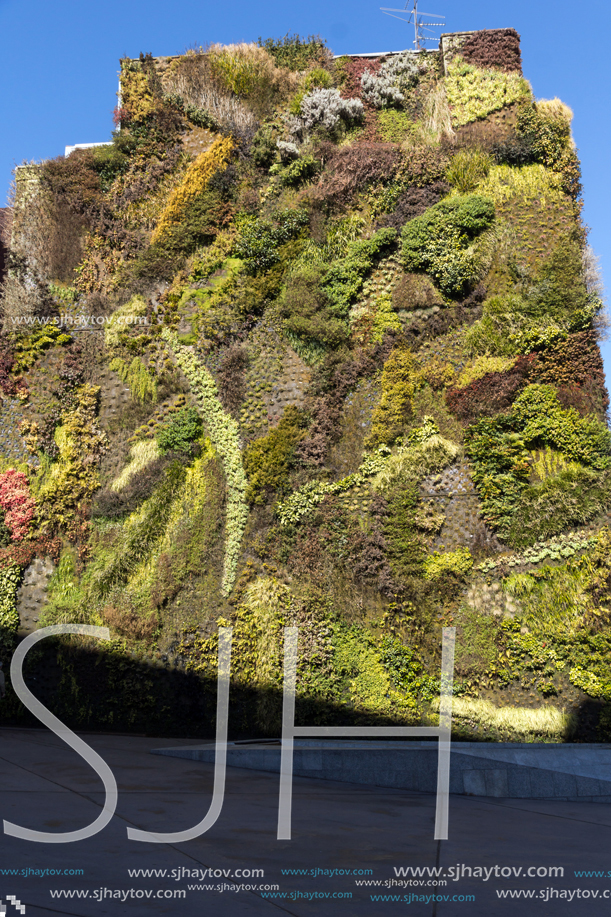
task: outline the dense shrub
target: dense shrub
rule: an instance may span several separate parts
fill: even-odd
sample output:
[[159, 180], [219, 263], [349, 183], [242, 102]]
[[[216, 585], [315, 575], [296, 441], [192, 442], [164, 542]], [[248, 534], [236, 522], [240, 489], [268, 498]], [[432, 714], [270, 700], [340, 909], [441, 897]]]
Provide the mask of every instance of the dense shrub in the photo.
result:
[[310, 190], [310, 196], [312, 200], [348, 203], [355, 192], [375, 183], [390, 180], [397, 170], [401, 162], [401, 156], [397, 147], [390, 144], [384, 144], [361, 142], [348, 147], [337, 147], [329, 143], [321, 144], [318, 150], [318, 156], [324, 161], [325, 169], [316, 186]]
[[301, 100], [299, 114], [290, 121], [290, 129], [293, 134], [300, 137], [306, 136], [317, 128], [321, 128], [330, 134], [334, 133], [341, 125], [345, 126], [362, 119], [364, 111], [362, 103], [355, 99], [343, 99], [337, 89], [315, 89], [307, 93]]
[[[531, 383], [516, 399], [511, 412], [488, 420], [481, 420], [467, 430], [465, 438], [466, 452], [471, 462], [473, 479], [480, 493], [484, 518], [497, 527], [504, 538], [509, 536], [515, 513], [530, 476], [532, 458], [528, 449], [550, 446], [559, 451], [568, 460], [579, 463], [592, 471], [605, 471], [611, 467], [611, 434], [604, 424], [593, 417], [582, 418], [574, 409], [563, 409], [552, 386]], [[554, 501], [562, 488], [562, 481], [557, 492], [551, 482], [534, 494], [551, 494], [550, 500]], [[566, 470], [569, 489], [578, 489], [578, 484], [573, 488], [573, 469]]]
[[514, 402], [512, 414], [526, 442], [548, 444], [559, 450], [565, 457], [600, 470], [611, 466], [611, 433], [602, 422], [593, 417], [582, 418], [574, 409], [563, 410], [553, 386], [532, 383]]
[[483, 317], [467, 333], [467, 342], [473, 353], [511, 356], [548, 346], [565, 337], [567, 331], [579, 331], [589, 328], [601, 305], [596, 296], [588, 292], [583, 278], [581, 249], [578, 242], [568, 239], [557, 246], [533, 279], [525, 279], [518, 291], [490, 298], [485, 304]]
[[548, 167], [553, 168], [557, 166], [570, 146], [572, 111], [557, 99], [551, 102], [541, 101], [533, 105], [522, 106], [519, 112], [516, 127], [518, 135], [528, 147], [532, 161], [539, 162]]
[[267, 490], [279, 492], [285, 491], [288, 484], [290, 471], [295, 461], [296, 447], [299, 441], [303, 438], [307, 424], [305, 414], [294, 406], [287, 406], [277, 426], [265, 436], [248, 444], [244, 453], [243, 462], [248, 481], [246, 497], [250, 503], [263, 503]]
[[406, 224], [402, 234], [402, 255], [404, 267], [408, 271], [424, 270], [431, 275], [445, 294], [455, 296], [463, 295], [478, 278], [480, 267], [479, 260], [471, 245], [475, 237], [491, 225], [494, 219], [494, 205], [489, 198], [473, 195], [452, 197], [435, 205], [424, 214]]
[[250, 150], [251, 157], [256, 166], [263, 169], [269, 168], [275, 160], [278, 151], [277, 144], [277, 133], [270, 125], [264, 124], [258, 130], [254, 136]]
[[394, 55], [385, 61], [376, 73], [365, 69], [361, 77], [362, 98], [377, 108], [383, 108], [401, 105], [405, 100], [405, 93], [416, 84], [420, 76], [426, 69], [422, 64], [420, 57], [412, 51], [406, 51], [398, 55]]
[[309, 222], [307, 213], [303, 210], [285, 210], [274, 213], [272, 220], [252, 216], [244, 219], [240, 226], [239, 236], [235, 246], [235, 254], [244, 260], [247, 270], [253, 274], [266, 271], [278, 262], [278, 249], [282, 244], [298, 236]]
[[520, 35], [513, 29], [494, 29], [492, 30], [482, 30], [469, 37], [461, 47], [460, 52], [466, 62], [482, 69], [498, 69], [508, 73], [513, 72], [521, 73], [522, 65], [520, 47]]
[[297, 158], [282, 169], [275, 173], [280, 184], [285, 187], [297, 187], [304, 182], [314, 177], [320, 169], [320, 162], [312, 154]]
[[170, 452], [189, 452], [194, 442], [202, 433], [202, 423], [195, 408], [186, 407], [174, 414], [169, 421], [160, 425], [156, 433], [156, 438], [161, 456]]
[[348, 329], [344, 316], [334, 315], [328, 294], [323, 285], [324, 269], [313, 266], [304, 268], [291, 276], [281, 302], [282, 314], [286, 317], [284, 327], [287, 334], [295, 336], [307, 344], [315, 343], [324, 347], [336, 347], [348, 340]]
[[382, 393], [380, 401], [373, 413], [370, 433], [366, 441], [367, 448], [372, 448], [382, 444], [391, 445], [404, 430], [413, 413], [414, 371], [412, 356], [408, 348], [400, 347], [391, 352], [384, 366], [381, 382]]
[[360, 294], [365, 278], [375, 263], [395, 243], [396, 233], [394, 229], [381, 229], [368, 240], [351, 242], [347, 245], [344, 257], [335, 259], [330, 265], [316, 265], [293, 271], [289, 278], [281, 303], [281, 313], [285, 319], [285, 331], [306, 343], [313, 343], [323, 348], [337, 347], [346, 341], [348, 336], [347, 320], [350, 307]]

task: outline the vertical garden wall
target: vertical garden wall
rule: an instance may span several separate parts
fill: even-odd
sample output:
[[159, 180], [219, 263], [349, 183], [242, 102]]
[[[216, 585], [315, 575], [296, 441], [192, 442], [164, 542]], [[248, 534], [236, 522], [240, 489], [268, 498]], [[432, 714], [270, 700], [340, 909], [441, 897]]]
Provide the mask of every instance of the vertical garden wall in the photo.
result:
[[[383, 58], [334, 57], [322, 38], [300, 36], [192, 50], [177, 58], [124, 60], [113, 142], [19, 170], [12, 237], [1, 294], [0, 380], [0, 652], [6, 664], [23, 634], [43, 625], [80, 622], [110, 627], [111, 641], [103, 646], [76, 636], [48, 642], [31, 655], [28, 678], [51, 709], [74, 726], [199, 735], [213, 732], [218, 626], [234, 627], [231, 728], [234, 735], [274, 735], [280, 724], [283, 627], [299, 626], [298, 715], [303, 723], [435, 722], [442, 626], [457, 626], [455, 731], [467, 738], [537, 741], [608, 740], [611, 726], [611, 566], [611, 438], [607, 425], [608, 400], [598, 342], [604, 323], [599, 275], [581, 218], [580, 166], [571, 134], [571, 111], [559, 99], [537, 100], [522, 73], [518, 33], [505, 29], [444, 36], [441, 52], [403, 52]], [[10, 689], [2, 712], [6, 722], [28, 723], [27, 715]]]

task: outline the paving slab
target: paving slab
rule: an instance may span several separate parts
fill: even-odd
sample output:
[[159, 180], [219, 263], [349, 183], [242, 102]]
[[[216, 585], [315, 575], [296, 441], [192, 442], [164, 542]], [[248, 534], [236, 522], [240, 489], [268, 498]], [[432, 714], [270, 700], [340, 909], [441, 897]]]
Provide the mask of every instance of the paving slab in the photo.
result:
[[[271, 917], [275, 915], [359, 917], [374, 914], [411, 914], [439, 917], [535, 914], [573, 917], [609, 913], [611, 879], [606, 878], [611, 840], [611, 806], [602, 803], [451, 795], [449, 840], [434, 842], [435, 795], [352, 783], [300, 777], [294, 778], [292, 840], [277, 840], [278, 774], [229, 767], [223, 808], [211, 831], [185, 844], [147, 844], [127, 839], [127, 826], [158, 832], [180, 831], [200, 821], [210, 805], [213, 781], [212, 764], [150, 753], [153, 749], [197, 746], [198, 742], [124, 736], [82, 735], [113, 769], [120, 792], [115, 816], [101, 833], [73, 844], [37, 843], [0, 835], [0, 897], [5, 905], [10, 894], [26, 905], [26, 917], [45, 915], [155, 917], [166, 914], [175, 917]], [[0, 734], [0, 803], [2, 818], [33, 829], [62, 832], [89, 824], [99, 813], [104, 802], [103, 784], [93, 770], [53, 734], [40, 730], [2, 728]], [[499, 899], [498, 892], [544, 893], [547, 887], [574, 898]], [[606, 875], [584, 878], [573, 875], [578, 870], [596, 870]], [[577, 890], [597, 892], [600, 897], [576, 897]], [[371, 900], [375, 895], [394, 896], [400, 900]], [[157, 870], [157, 874], [135, 875], [132, 870]], [[530, 866], [541, 871], [530, 878], [525, 873]], [[251, 871], [249, 876], [235, 876], [238, 870]], [[9, 903], [7, 917], [18, 911]]]

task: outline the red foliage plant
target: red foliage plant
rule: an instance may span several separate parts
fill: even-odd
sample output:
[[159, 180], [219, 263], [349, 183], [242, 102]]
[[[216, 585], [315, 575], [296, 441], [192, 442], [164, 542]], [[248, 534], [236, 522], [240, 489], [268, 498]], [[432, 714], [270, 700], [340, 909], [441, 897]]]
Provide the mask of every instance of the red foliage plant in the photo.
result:
[[360, 58], [350, 58], [342, 62], [343, 76], [343, 83], [341, 87], [341, 93], [344, 98], [354, 98], [359, 99], [364, 103], [365, 115], [361, 139], [371, 141], [378, 139], [377, 120], [377, 112], [371, 103], [361, 97], [362, 88], [361, 83], [362, 74], [367, 71], [376, 74], [380, 69], [383, 59]]
[[557, 386], [561, 402], [566, 406], [574, 406], [581, 414], [594, 413], [603, 420], [609, 407], [609, 397], [606, 389], [603, 363], [595, 333], [592, 329], [569, 335], [565, 340], [538, 354], [536, 373], [536, 381]]
[[521, 72], [522, 66], [520, 47], [520, 36], [514, 29], [508, 28], [506, 29], [482, 30], [477, 32], [467, 39], [460, 50], [461, 55], [468, 63], [483, 69], [497, 69], [507, 72]]
[[354, 98], [361, 99], [361, 78], [363, 73], [368, 71], [374, 74], [378, 73], [384, 60], [380, 58], [360, 58], [354, 57], [341, 62], [344, 78], [341, 89], [343, 98]]
[[21, 541], [26, 534], [34, 514], [35, 502], [30, 494], [26, 474], [10, 469], [0, 476], [0, 506], [5, 514], [5, 524], [10, 532], [13, 542]]
[[14, 355], [8, 339], [0, 332], [0, 387], [5, 395], [14, 395], [17, 390], [16, 381], [11, 374], [14, 362]]
[[491, 416], [506, 410], [510, 407], [518, 393], [532, 379], [537, 361], [536, 353], [518, 357], [515, 364], [510, 370], [503, 372], [491, 372], [462, 388], [449, 389], [445, 395], [446, 402], [452, 413], [465, 423], [471, 423], [483, 416]]
[[310, 191], [309, 195], [312, 200], [331, 202], [347, 202], [355, 192], [369, 185], [383, 180], [389, 181], [397, 170], [401, 162], [401, 155], [399, 149], [395, 144], [385, 143], [359, 142], [349, 147], [338, 147], [331, 143], [325, 142], [319, 146], [318, 153], [325, 165], [325, 169], [318, 183]]

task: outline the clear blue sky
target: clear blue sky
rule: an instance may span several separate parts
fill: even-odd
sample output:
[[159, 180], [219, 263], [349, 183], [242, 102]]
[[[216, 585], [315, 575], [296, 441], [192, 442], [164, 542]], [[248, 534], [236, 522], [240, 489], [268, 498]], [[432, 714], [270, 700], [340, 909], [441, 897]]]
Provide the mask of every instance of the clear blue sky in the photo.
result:
[[[407, 26], [378, 12], [381, 0], [368, 0], [298, 3], [293, 0], [269, 0], [265, 5], [239, 0], [225, 6], [184, 0], [176, 5], [151, 0], [107, 0], [101, 5], [65, 0], [53, 4], [45, 0], [0, 0], [0, 34], [3, 38], [0, 59], [0, 203], [4, 199], [15, 163], [58, 156], [67, 144], [110, 139], [119, 58], [149, 51], [156, 55], [180, 54], [190, 45], [217, 41], [224, 43], [283, 35], [288, 32], [321, 34], [335, 53], [397, 50], [409, 47], [413, 35]], [[492, 3], [481, 0], [426, 0], [425, 9], [446, 16], [446, 32], [514, 26], [521, 35], [524, 70], [538, 98], [560, 97], [575, 111], [574, 134], [582, 161], [585, 193], [585, 221], [591, 228], [590, 242], [600, 257], [605, 279], [611, 278], [611, 184], [608, 179], [611, 144], [611, 85], [607, 42], [611, 17], [610, 5], [599, 0], [587, 0], [577, 5], [564, 0], [548, 3], [520, 0]], [[611, 384], [611, 341], [602, 345], [608, 380]]]

